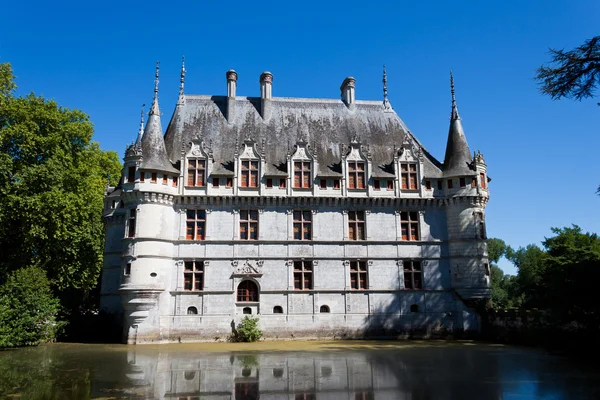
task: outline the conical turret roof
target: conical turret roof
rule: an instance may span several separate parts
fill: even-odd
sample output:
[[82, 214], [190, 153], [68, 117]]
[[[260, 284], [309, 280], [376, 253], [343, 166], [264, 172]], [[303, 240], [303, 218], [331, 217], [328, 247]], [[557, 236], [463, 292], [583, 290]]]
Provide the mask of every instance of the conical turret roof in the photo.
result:
[[443, 165], [444, 176], [451, 176], [472, 175], [474, 172], [471, 166], [472, 160], [471, 154], [462, 125], [461, 119], [459, 115], [455, 97], [453, 76], [450, 73], [452, 100], [452, 108], [448, 138], [444, 162]]
[[148, 120], [141, 140], [142, 154], [143, 157], [140, 168], [144, 169], [157, 170], [165, 172], [180, 173], [173, 166], [167, 154], [164, 140], [160, 118], [160, 113], [158, 101], [158, 75], [159, 67], [157, 62], [154, 97]]

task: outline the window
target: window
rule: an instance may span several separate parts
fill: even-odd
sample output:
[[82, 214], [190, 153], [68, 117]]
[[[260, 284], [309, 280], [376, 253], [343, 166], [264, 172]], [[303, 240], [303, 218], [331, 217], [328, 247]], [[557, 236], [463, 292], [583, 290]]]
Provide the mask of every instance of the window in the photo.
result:
[[136, 209], [130, 209], [129, 218], [128, 235], [129, 239], [135, 237], [136, 225]]
[[226, 187], [230, 188], [230, 187], [234, 186], [232, 185], [233, 179], [231, 178], [226, 178]]
[[283, 368], [275, 368], [272, 370], [272, 374], [274, 378], [279, 378], [283, 377], [284, 372]]
[[239, 285], [237, 291], [237, 302], [257, 302], [259, 298], [258, 295], [258, 289], [257, 284], [250, 280], [243, 280]]
[[487, 188], [487, 184], [486, 180], [485, 175], [484, 173], [480, 173], [480, 183], [482, 188], [485, 189]]
[[475, 212], [474, 214], [477, 231], [477, 235], [479, 239], [487, 239], [485, 223], [484, 217], [482, 212]]
[[276, 314], [282, 314], [283, 312], [283, 308], [280, 306], [275, 306], [273, 309], [273, 313]]
[[401, 215], [401, 240], [412, 240], [414, 241], [419, 240], [419, 231], [418, 212], [414, 211], [408, 212], [404, 211], [400, 213]]
[[240, 239], [245, 240], [258, 240], [258, 210], [240, 210]]
[[131, 183], [135, 181], [135, 175], [136, 167], [134, 166], [130, 166], [128, 169], [128, 173], [127, 180], [130, 184]]
[[129, 276], [131, 273], [131, 263], [127, 263], [125, 268], [124, 273], [125, 276]]
[[365, 189], [365, 162], [348, 161], [348, 167], [349, 189]]
[[350, 240], [365, 240], [365, 211], [349, 211], [348, 214], [349, 228], [348, 235]]
[[327, 187], [327, 180], [325, 179], [320, 179], [320, 189], [326, 189]]
[[316, 400], [316, 395], [313, 393], [299, 393], [295, 394], [294, 400]]
[[202, 160], [189, 159], [188, 162], [188, 178], [187, 185], [190, 186], [204, 187], [205, 183], [206, 161]]
[[466, 185], [466, 179], [464, 177], [460, 177], [462, 178], [459, 178], [459, 183], [460, 187], [465, 187]]
[[235, 400], [258, 400], [260, 395], [259, 390], [259, 386], [258, 382], [235, 382]]
[[184, 378], [187, 380], [191, 380], [195, 378], [195, 371], [185, 371], [184, 374]]
[[267, 178], [266, 181], [266, 187], [268, 188], [272, 188], [273, 186], [273, 182], [271, 178]]
[[187, 210], [187, 217], [186, 240], [204, 240], [205, 236], [206, 210]]
[[253, 161], [247, 160], [241, 162], [241, 187], [258, 187], [258, 161]]
[[309, 210], [293, 210], [293, 216], [294, 222], [293, 224], [294, 240], [311, 240], [312, 236], [312, 231], [311, 227], [312, 223], [312, 212]]
[[425, 182], [426, 188], [427, 190], [431, 190], [432, 186], [431, 188], [431, 182], [430, 180], [426, 180]]
[[213, 187], [218, 188], [220, 183], [220, 178], [216, 177], [213, 177], [212, 182]]
[[350, 281], [352, 289], [362, 290], [367, 289], [368, 281], [366, 261], [350, 261]]
[[279, 181], [279, 187], [283, 189], [286, 188], [286, 180], [285, 178], [281, 178]]
[[355, 400], [373, 400], [374, 398], [374, 393], [372, 392], [368, 392], [362, 391], [364, 392], [359, 392], [355, 393]]
[[198, 311], [196, 307], [192, 306], [190, 307], [188, 307], [187, 312], [188, 315], [197, 315], [198, 313]]
[[376, 179], [372, 182], [374, 182], [373, 187], [374, 185], [374, 190], [380, 190], [380, 180], [378, 179]]
[[177, 187], [178, 181], [178, 180], [177, 176], [173, 176], [172, 181], [172, 185], [173, 187]]
[[474, 177], [472, 177], [471, 180], [471, 186], [472, 188], [476, 188], [477, 186], [477, 179]]
[[393, 180], [387, 180], [387, 190], [393, 190], [394, 188], [394, 184]]
[[142, 171], [140, 171], [140, 182], [144, 182], [145, 180], [145, 173]]
[[308, 290], [313, 289], [313, 279], [312, 281], [313, 274], [312, 265], [312, 261], [294, 261], [294, 286], [295, 290]]
[[252, 314], [252, 309], [249, 307], [244, 307], [243, 310], [243, 314], [250, 315]]
[[154, 171], [151, 175], [151, 181], [152, 183], [156, 183], [157, 181], [157, 173], [155, 172]]
[[405, 289], [415, 290], [422, 289], [422, 276], [421, 261], [412, 261], [408, 260], [403, 262], [404, 268], [404, 285]]
[[453, 181], [452, 179], [448, 179], [447, 181], [447, 185], [448, 189], [452, 189], [453, 187]]
[[320, 306], [320, 313], [330, 313], [330, 309], [329, 306], [325, 305], [321, 305], [323, 306]]
[[310, 161], [295, 161], [294, 164], [294, 188], [310, 188], [311, 174], [311, 165]]
[[186, 261], [184, 264], [184, 290], [189, 291], [199, 291], [203, 290], [204, 274], [204, 261]]
[[405, 190], [417, 190], [417, 171], [416, 164], [412, 163], [401, 163], [401, 188]]
[[418, 313], [419, 311], [419, 306], [416, 304], [412, 304], [410, 307], [410, 311], [413, 313]]
[[334, 179], [333, 182], [333, 189], [335, 190], [339, 190], [340, 188], [340, 180], [338, 179]]
[[165, 173], [163, 176], [163, 185], [167, 185], [168, 183], [168, 177]]
[[443, 188], [443, 184], [442, 180], [438, 180], [437, 182], [437, 186], [438, 190], [442, 190]]

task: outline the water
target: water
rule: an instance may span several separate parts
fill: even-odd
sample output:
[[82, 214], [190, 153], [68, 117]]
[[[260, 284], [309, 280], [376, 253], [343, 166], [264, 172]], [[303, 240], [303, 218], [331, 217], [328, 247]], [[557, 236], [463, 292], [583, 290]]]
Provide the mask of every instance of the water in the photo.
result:
[[470, 343], [422, 342], [334, 342], [296, 342], [245, 344], [192, 344], [139, 346], [58, 344], [0, 352], [0, 398], [45, 399], [174, 399], [178, 400], [215, 399], [290, 399], [295, 400], [324, 399], [377, 400], [382, 399], [405, 400], [454, 399], [600, 399], [600, 370], [535, 349]]

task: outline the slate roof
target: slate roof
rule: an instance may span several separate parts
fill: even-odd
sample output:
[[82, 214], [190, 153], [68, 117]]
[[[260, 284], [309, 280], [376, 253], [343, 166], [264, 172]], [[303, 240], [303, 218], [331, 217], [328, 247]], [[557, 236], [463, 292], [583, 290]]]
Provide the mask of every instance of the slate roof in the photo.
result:
[[472, 167], [472, 157], [466, 139], [460, 118], [457, 113], [456, 117], [452, 116], [450, 125], [448, 139], [443, 167], [444, 172], [444, 176], [474, 175], [475, 171]]
[[373, 175], [377, 177], [393, 177], [393, 169], [389, 169], [393, 158], [394, 146], [400, 147], [406, 138], [416, 146], [421, 148], [425, 155], [425, 176], [441, 176], [440, 163], [427, 152], [408, 130], [404, 123], [394, 111], [386, 110], [382, 101], [356, 101], [354, 109], [350, 110], [342, 100], [295, 98], [273, 98], [270, 102], [269, 118], [263, 119], [260, 113], [261, 99], [253, 97], [236, 97], [231, 121], [226, 120], [227, 96], [208, 96], [186, 95], [184, 104], [178, 103], [164, 138], [168, 157], [173, 161], [179, 160], [183, 143], [187, 146], [196, 135], [203, 137], [205, 143], [211, 147], [215, 163], [213, 173], [222, 174], [233, 174], [232, 162], [234, 158], [235, 147], [248, 137], [255, 140], [260, 151], [264, 139], [267, 168], [265, 174], [273, 176], [287, 176], [285, 164], [288, 149], [292, 150], [298, 139], [305, 138], [316, 155], [319, 165], [319, 176], [341, 176], [340, 162], [343, 144], [347, 148], [354, 136], [370, 151], [374, 168]]

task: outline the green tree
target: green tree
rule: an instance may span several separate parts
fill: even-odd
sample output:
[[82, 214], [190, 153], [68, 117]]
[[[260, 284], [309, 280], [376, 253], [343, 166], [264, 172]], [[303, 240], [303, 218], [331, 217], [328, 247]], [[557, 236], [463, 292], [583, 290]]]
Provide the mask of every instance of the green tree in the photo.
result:
[[103, 225], [102, 220], [103, 194], [109, 175], [113, 185], [117, 183], [121, 168], [116, 152], [103, 152], [97, 143], [92, 142], [93, 128], [88, 116], [82, 112], [61, 107], [56, 102], [31, 93], [23, 97], [15, 96], [14, 77], [9, 64], [0, 64], [0, 246], [3, 250], [0, 259], [0, 284], [5, 281], [12, 271], [31, 266], [44, 270], [51, 286], [58, 294], [63, 304], [68, 303], [70, 309], [83, 296], [97, 285], [103, 257]]
[[574, 322], [596, 330], [600, 328], [600, 300], [596, 294], [597, 284], [600, 280], [600, 238], [597, 234], [589, 233], [583, 233], [580, 227], [575, 226], [564, 228], [551, 228], [556, 236], [546, 239], [543, 243], [547, 250], [544, 269], [542, 274], [541, 297], [559, 320], [566, 323]]
[[509, 248], [503, 240], [495, 238], [491, 238], [487, 240], [488, 248], [488, 256], [490, 263], [491, 300], [494, 307], [505, 308], [510, 308], [519, 305], [518, 296], [516, 285], [516, 278], [510, 275], [506, 275], [497, 265], [501, 257], [505, 255], [508, 248]]
[[[543, 65], [537, 69], [535, 78], [538, 82], [542, 93], [548, 95], [553, 99], [559, 99], [563, 97], [580, 100], [594, 96], [600, 82], [600, 35], [585, 41], [581, 46], [567, 52], [563, 49], [548, 49], [552, 59], [548, 65]], [[596, 191], [600, 195], [600, 185]]]
[[59, 308], [59, 301], [54, 297], [44, 271], [36, 267], [27, 267], [13, 271], [5, 282], [0, 288], [0, 348], [34, 345], [53, 339], [61, 325], [56, 319]]
[[514, 264], [518, 272], [514, 283], [515, 287], [516, 296], [521, 299], [517, 302], [528, 308], [545, 308], [541, 296], [543, 290], [542, 287], [543, 271], [545, 267], [545, 251], [535, 245], [529, 245], [524, 248], [520, 248], [515, 250], [509, 246], [506, 251], [506, 258]]

